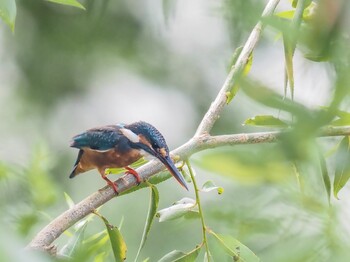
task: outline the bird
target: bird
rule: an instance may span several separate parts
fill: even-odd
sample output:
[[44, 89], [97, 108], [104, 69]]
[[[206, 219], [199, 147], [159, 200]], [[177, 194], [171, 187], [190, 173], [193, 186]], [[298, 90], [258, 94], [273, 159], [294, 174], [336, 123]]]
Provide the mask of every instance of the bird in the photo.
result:
[[128, 166], [143, 157], [152, 157], [157, 159], [164, 164], [174, 178], [179, 182], [181, 186], [188, 190], [186, 183], [183, 177], [176, 167], [169, 154], [169, 150], [163, 135], [152, 125], [143, 121], [139, 121], [129, 124], [120, 124], [108, 125], [89, 129], [73, 137], [70, 146], [79, 149], [78, 155], [69, 178], [73, 178], [79, 174], [86, 172], [93, 169], [97, 169], [103, 179], [112, 187], [116, 194], [118, 194], [118, 189], [116, 184], [107, 178], [109, 168], [124, 168], [128, 171], [124, 173], [131, 173], [136, 179], [138, 184], [142, 182], [140, 177], [136, 171]]

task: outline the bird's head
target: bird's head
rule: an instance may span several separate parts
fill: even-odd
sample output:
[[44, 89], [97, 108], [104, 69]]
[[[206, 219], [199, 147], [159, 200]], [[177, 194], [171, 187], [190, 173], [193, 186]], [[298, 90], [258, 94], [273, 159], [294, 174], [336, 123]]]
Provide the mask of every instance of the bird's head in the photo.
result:
[[126, 125], [122, 126], [120, 130], [123, 135], [128, 138], [130, 146], [136, 149], [142, 150], [160, 160], [166, 167], [169, 171], [184, 188], [188, 190], [188, 188], [184, 179], [178, 170], [175, 166], [169, 155], [169, 150], [165, 140], [161, 133], [154, 127], [146, 122], [141, 121]]

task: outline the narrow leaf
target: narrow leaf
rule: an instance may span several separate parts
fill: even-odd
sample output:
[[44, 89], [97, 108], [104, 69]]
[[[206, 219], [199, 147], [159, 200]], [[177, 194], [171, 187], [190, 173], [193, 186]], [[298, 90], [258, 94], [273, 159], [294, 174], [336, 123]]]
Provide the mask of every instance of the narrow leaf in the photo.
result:
[[303, 174], [301, 169], [299, 165], [295, 160], [292, 165], [293, 166], [293, 170], [295, 175], [298, 186], [302, 195], [305, 195], [305, 190]]
[[240, 54], [241, 54], [243, 47], [244, 46], [239, 46], [239, 47], [235, 49], [233, 54], [230, 60], [229, 65], [228, 71], [232, 70], [231, 69], [236, 63]]
[[71, 197], [65, 192], [64, 191], [64, 196], [67, 204], [69, 208], [75, 207], [74, 206], [75, 204]]
[[138, 258], [142, 248], [143, 248], [145, 244], [149, 233], [153, 222], [157, 212], [159, 201], [159, 193], [157, 189], [154, 185], [149, 186], [151, 190], [151, 194], [149, 206], [146, 223], [144, 229], [142, 237], [138, 251], [136, 256], [135, 260], [136, 262]]
[[334, 120], [329, 124], [332, 126], [346, 126], [350, 125], [350, 119], [348, 118], [341, 118]]
[[329, 174], [327, 168], [327, 166], [325, 158], [321, 152], [319, 152], [319, 157], [320, 165], [323, 181], [327, 194], [328, 203], [330, 203], [331, 188], [331, 184]]
[[15, 0], [0, 0], [0, 17], [10, 28], [12, 32], [14, 32], [16, 15], [17, 10], [16, 9], [16, 5]]
[[190, 212], [198, 212], [196, 202], [195, 200], [188, 198], [184, 198], [179, 201], [175, 203], [171, 206], [158, 211], [159, 212], [155, 215], [159, 218], [159, 222], [162, 222], [179, 218], [185, 215]]
[[106, 252], [101, 252], [95, 256], [93, 262], [103, 262], [107, 260], [108, 253]]
[[[187, 165], [183, 165], [185, 166], [181, 167], [180, 171], [186, 181], [186, 182], [191, 183], [192, 181], [191, 177], [189, 173], [189, 171]], [[194, 172], [195, 174], [195, 170], [191, 170]]]
[[86, 10], [84, 6], [82, 4], [75, 0], [46, 0], [46, 1], [55, 3], [63, 5], [71, 6], [76, 7], [81, 9]]
[[74, 234], [69, 240], [67, 244], [60, 250], [59, 254], [63, 256], [72, 257], [73, 254], [76, 253], [79, 248], [81, 248], [81, 247], [84, 237], [85, 230], [87, 226], [87, 222], [85, 222]]
[[209, 192], [215, 190], [216, 190], [218, 194], [222, 194], [224, 191], [223, 187], [216, 186], [213, 181], [209, 180], [210, 181], [206, 181], [203, 185], [201, 190], [199, 191], [205, 192]]
[[287, 85], [289, 84], [290, 93], [292, 101], [294, 98], [294, 78], [293, 63], [293, 59], [295, 47], [294, 42], [289, 36], [287, 37], [284, 33], [283, 38], [284, 47], [285, 63], [285, 74], [284, 91], [284, 95], [286, 98], [287, 94]]
[[336, 115], [341, 118], [344, 118], [350, 120], [350, 113], [345, 111], [340, 110], [336, 110]]
[[191, 262], [195, 261], [197, 257], [202, 246], [201, 244], [191, 251], [187, 253], [178, 250], [174, 250], [162, 257], [158, 262]]
[[[299, 0], [293, 0], [292, 3], [292, 7], [296, 8]], [[312, 0], [306, 0], [304, 6], [305, 4], [305, 7], [309, 6], [312, 2]]]
[[334, 180], [333, 184], [334, 192], [334, 197], [338, 199], [338, 195], [339, 191], [343, 188], [348, 181], [350, 177], [350, 156], [349, 141], [349, 137], [347, 136], [342, 139], [335, 157], [336, 161], [336, 167]]
[[[253, 53], [251, 53], [248, 58], [248, 60], [246, 64], [244, 65], [243, 69], [237, 76], [235, 80], [235, 84], [232, 87], [230, 91], [226, 93], [226, 104], [229, 104], [231, 101], [236, 95], [239, 89], [239, 85], [237, 83], [239, 82], [239, 78], [242, 76], [246, 76], [249, 72], [252, 67], [253, 61]], [[242, 51], [243, 47], [241, 46], [237, 48], [233, 54], [231, 61], [231, 68], [234, 67], [238, 59], [238, 58]]]
[[114, 261], [119, 262], [123, 262], [126, 258], [127, 247], [123, 237], [119, 230], [116, 226], [109, 224], [108, 220], [102, 216], [98, 214], [97, 214], [103, 221], [104, 222], [107, 229], [114, 256]]
[[236, 239], [228, 235], [223, 235], [217, 234], [212, 231], [208, 232], [214, 236], [214, 237], [225, 251], [225, 252], [233, 258], [233, 261], [242, 262], [256, 262], [260, 261], [260, 260], [251, 250]]
[[296, 10], [287, 10], [289, 11], [284, 11], [276, 13], [275, 15], [281, 18], [290, 19], [290, 20], [294, 17], [295, 11]]
[[[337, 109], [335, 113], [339, 118], [331, 122], [330, 125], [337, 126], [343, 126], [350, 125], [350, 113], [345, 111], [338, 110]], [[327, 110], [328, 110], [328, 108], [324, 108]]]
[[258, 115], [254, 117], [246, 120], [245, 119], [244, 125], [262, 126], [269, 127], [278, 127], [283, 128], [288, 127], [288, 124], [285, 122], [273, 116], [269, 115]]

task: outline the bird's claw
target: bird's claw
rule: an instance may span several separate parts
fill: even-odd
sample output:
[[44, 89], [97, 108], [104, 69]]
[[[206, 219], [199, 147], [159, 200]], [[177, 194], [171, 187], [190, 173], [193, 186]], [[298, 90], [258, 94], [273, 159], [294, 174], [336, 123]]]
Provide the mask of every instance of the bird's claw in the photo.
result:
[[125, 174], [129, 174], [133, 175], [136, 179], [137, 183], [138, 186], [142, 181], [138, 173], [133, 169], [129, 167], [125, 167], [125, 168], [127, 171], [126, 170]]

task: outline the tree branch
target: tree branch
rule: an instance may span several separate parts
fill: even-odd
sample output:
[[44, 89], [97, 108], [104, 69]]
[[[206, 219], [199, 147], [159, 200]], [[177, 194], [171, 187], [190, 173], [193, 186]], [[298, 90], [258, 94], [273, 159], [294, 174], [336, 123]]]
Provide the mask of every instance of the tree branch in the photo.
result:
[[[108, 201], [115, 197], [112, 187], [106, 186], [83, 200], [72, 208], [66, 211], [56, 218], [36, 235], [28, 246], [28, 248], [46, 250], [51, 249], [53, 241], [59, 237], [62, 233], [74, 224]], [[271, 143], [277, 141], [279, 136], [284, 132], [275, 131], [273, 132], [267, 132], [240, 134], [224, 135], [217, 136], [203, 135], [197, 138], [193, 138], [183, 145], [171, 152], [172, 154], [180, 157], [180, 161], [186, 159], [195, 153], [203, 150], [225, 146], [232, 146], [242, 144]], [[142, 180], [146, 180], [156, 173], [160, 171], [164, 168], [159, 162], [153, 161], [137, 169], [137, 171]], [[332, 136], [343, 136], [350, 135], [350, 126], [344, 127], [328, 127], [321, 130], [319, 137]], [[133, 175], [127, 174], [120, 178], [116, 182], [121, 193], [135, 186], [137, 181]]]
[[[223, 109], [226, 103], [226, 94], [233, 85], [235, 79], [247, 63], [249, 56], [256, 46], [260, 37], [263, 27], [262, 22], [259, 22], [254, 28], [245, 44], [241, 53], [236, 63], [232, 68], [223, 86], [199, 125], [194, 137], [186, 143], [172, 152], [173, 155], [178, 155], [180, 160], [186, 159], [193, 154], [202, 150], [228, 145], [275, 142], [280, 132], [274, 132], [212, 136], [208, 135]], [[52, 250], [52, 242], [56, 239], [66, 230], [74, 224], [108, 201], [115, 197], [115, 193], [111, 187], [106, 186], [83, 200], [72, 208], [61, 214], [45, 227], [32, 239], [27, 248], [43, 250]], [[145, 180], [165, 167], [158, 162], [153, 161], [137, 169], [137, 171], [143, 181]], [[136, 179], [131, 175], [125, 175], [116, 181], [120, 194], [136, 185]], [[272, 14], [280, 0], [270, 0], [266, 6], [264, 11], [261, 17], [266, 17]]]
[[[260, 20], [257, 24], [252, 31], [241, 52], [235, 64], [231, 69], [223, 85], [216, 98], [212, 103], [209, 109], [203, 118], [196, 131], [195, 136], [199, 136], [203, 134], [209, 134], [216, 121], [219, 117], [221, 112], [226, 104], [227, 96], [227, 92], [229, 92], [234, 85], [237, 75], [238, 77], [248, 62], [250, 54], [252, 53], [258, 42], [260, 38], [263, 28], [263, 24]], [[280, 0], [270, 0], [263, 11], [262, 18], [265, 18], [272, 15]]]

